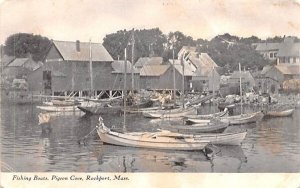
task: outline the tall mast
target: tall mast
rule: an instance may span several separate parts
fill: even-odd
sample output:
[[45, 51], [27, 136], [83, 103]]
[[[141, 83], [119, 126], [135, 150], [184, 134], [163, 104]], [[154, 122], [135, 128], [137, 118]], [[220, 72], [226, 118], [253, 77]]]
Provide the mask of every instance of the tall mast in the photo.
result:
[[181, 59], [182, 71], [182, 95], [181, 96], [183, 108], [184, 108], [184, 75], [185, 77], [184, 71], [184, 67], [185, 69], [184, 64], [184, 59], [185, 53], [183, 53], [183, 56], [179, 59]]
[[124, 52], [124, 86], [123, 93], [124, 97], [123, 95], [124, 107], [124, 119], [123, 130], [126, 131], [126, 110], [127, 94], [126, 87], [127, 83], [126, 85], [127, 81], [127, 50], [125, 47]]
[[172, 50], [173, 58], [172, 56], [173, 60], [173, 90], [174, 88], [173, 94], [173, 98], [175, 101], [176, 95], [176, 90], [175, 75], [175, 57], [174, 46], [175, 38], [173, 38], [172, 41]]
[[132, 84], [131, 88], [132, 92], [134, 91], [134, 71], [133, 67], [134, 63], [134, 49], [135, 45], [134, 32], [134, 28], [132, 31], [132, 36], [131, 40], [132, 46], [132, 59], [131, 63], [132, 61], [131, 72], [131, 83], [132, 81], [131, 86]]
[[94, 95], [93, 90], [94, 92], [93, 83], [93, 77], [92, 62], [92, 51], [91, 40], [90, 38], [89, 45], [89, 65], [90, 79], [90, 83], [91, 93], [92, 97]]
[[240, 101], [241, 113], [242, 115], [242, 80], [241, 67], [240, 63], [239, 62], [239, 67], [240, 81]]

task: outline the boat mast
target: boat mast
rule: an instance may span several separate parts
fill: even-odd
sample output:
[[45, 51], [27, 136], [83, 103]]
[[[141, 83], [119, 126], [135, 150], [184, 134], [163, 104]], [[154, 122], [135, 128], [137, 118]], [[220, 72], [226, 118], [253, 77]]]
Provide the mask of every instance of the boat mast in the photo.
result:
[[240, 79], [239, 77], [240, 81], [240, 101], [241, 113], [242, 115], [242, 79], [241, 66], [239, 62], [239, 69]]
[[132, 61], [131, 72], [131, 77], [132, 85], [131, 83], [132, 87], [131, 90], [133, 94], [134, 88], [134, 71], [133, 67], [134, 63], [134, 49], [135, 45], [134, 32], [134, 28], [132, 31], [132, 36], [131, 40], [132, 46], [132, 59], [131, 63]]
[[91, 38], [89, 41], [89, 66], [90, 78], [90, 82], [91, 96], [92, 96], [94, 95], [93, 90], [94, 92], [93, 83], [93, 77], [92, 62], [92, 53]]
[[181, 59], [182, 71], [182, 93], [181, 97], [182, 101], [182, 107], [184, 108], [185, 107], [184, 102], [184, 75], [185, 77], [184, 71], [184, 67], [185, 69], [184, 64], [185, 52], [184, 52], [181, 58], [179, 59]]
[[172, 51], [173, 65], [173, 90], [174, 88], [173, 94], [173, 98], [175, 102], [176, 96], [176, 90], [175, 75], [175, 55], [174, 48], [175, 38], [175, 34], [172, 39]]
[[124, 114], [123, 129], [124, 133], [126, 130], [126, 110], [127, 94], [126, 87], [127, 83], [126, 85], [127, 81], [127, 50], [126, 48], [128, 47], [125, 47], [124, 52], [124, 86], [123, 93], [124, 109]]

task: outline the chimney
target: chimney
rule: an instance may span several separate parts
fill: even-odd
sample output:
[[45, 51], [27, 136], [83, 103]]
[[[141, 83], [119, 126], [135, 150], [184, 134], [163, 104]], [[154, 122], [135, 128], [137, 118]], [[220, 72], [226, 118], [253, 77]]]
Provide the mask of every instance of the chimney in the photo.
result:
[[76, 51], [79, 52], [80, 52], [80, 41], [78, 40], [76, 40]]

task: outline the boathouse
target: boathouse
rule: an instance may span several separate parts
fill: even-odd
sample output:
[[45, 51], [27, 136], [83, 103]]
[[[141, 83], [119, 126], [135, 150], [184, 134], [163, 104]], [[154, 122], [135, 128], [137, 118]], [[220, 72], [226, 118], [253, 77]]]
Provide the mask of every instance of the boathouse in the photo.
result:
[[[121, 92], [124, 88], [124, 84], [125, 76], [124, 78], [125, 70], [125, 61], [123, 60], [116, 60], [118, 61], [113, 61], [112, 64], [111, 63], [113, 69], [111, 79], [111, 86], [110, 90]], [[132, 67], [132, 65], [130, 61], [127, 61], [126, 80], [126, 86], [127, 90], [138, 90], [139, 88], [139, 71], [134, 67]], [[133, 89], [132, 86], [132, 70], [133, 72], [133, 79], [134, 83], [133, 84]]]
[[38, 63], [31, 59], [33, 58], [16, 58], [9, 63], [3, 68], [3, 74], [7, 79], [22, 78], [26, 78], [30, 71], [34, 70], [38, 65], [40, 63]]
[[74, 92], [80, 95], [89, 91], [95, 91], [95, 95], [111, 89], [111, 77], [113, 69], [111, 65], [113, 61], [111, 56], [103, 46], [102, 44], [76, 41], [77, 42], [65, 41], [53, 41], [51, 47], [45, 57], [44, 61], [44, 65], [42, 68], [43, 90], [48, 90], [52, 94], [67, 92]]

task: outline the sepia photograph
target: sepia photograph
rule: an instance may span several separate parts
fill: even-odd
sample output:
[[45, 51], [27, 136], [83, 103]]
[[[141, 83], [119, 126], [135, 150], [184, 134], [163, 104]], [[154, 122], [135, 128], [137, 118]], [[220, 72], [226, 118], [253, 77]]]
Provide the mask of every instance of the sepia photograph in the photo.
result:
[[[145, 178], [148, 184], [153, 178], [155, 187], [168, 187], [175, 181], [174, 187], [192, 187], [194, 178], [206, 185], [205, 178], [211, 176], [209, 182], [211, 187], [220, 180], [227, 176], [232, 182], [249, 174], [252, 187], [264, 187], [263, 180], [271, 187], [286, 187], [285, 181], [294, 183], [291, 187], [300, 188], [300, 154], [300, 0], [144, 0], [0, 0], [0, 60], [1, 82], [0, 133], [1, 188], [20, 186], [28, 187], [46, 185], [67, 186], [67, 182], [79, 183], [94, 182], [88, 186], [105, 186], [101, 182], [113, 183], [112, 187], [127, 186], [126, 182], [131, 183], [131, 187], [142, 186], [139, 179]], [[240, 187], [227, 182], [223, 187]], [[161, 184], [164, 178], [170, 184]]]

